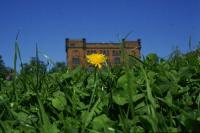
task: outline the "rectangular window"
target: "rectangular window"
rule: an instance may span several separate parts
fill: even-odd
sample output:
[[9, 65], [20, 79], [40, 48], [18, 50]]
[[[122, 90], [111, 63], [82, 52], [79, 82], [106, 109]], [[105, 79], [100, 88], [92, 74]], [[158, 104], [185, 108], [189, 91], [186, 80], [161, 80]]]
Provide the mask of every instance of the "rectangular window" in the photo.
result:
[[71, 47], [75, 47], [77, 46], [73, 43], [71, 43], [70, 45]]
[[115, 56], [115, 50], [113, 50], [112, 53], [113, 56]]
[[87, 54], [90, 54], [91, 53], [90, 50], [87, 50]]
[[77, 65], [80, 64], [80, 59], [76, 57], [72, 58], [72, 60], [73, 64]]
[[73, 50], [74, 53], [78, 53], [78, 50]]
[[103, 50], [103, 54], [107, 56], [109, 55], [109, 50]]
[[113, 56], [120, 56], [121, 51], [119, 50], [113, 50], [112, 53]]
[[94, 49], [92, 53], [96, 53], [96, 49], [95, 51]]
[[106, 55], [108, 56], [109, 55], [109, 51], [108, 49]]

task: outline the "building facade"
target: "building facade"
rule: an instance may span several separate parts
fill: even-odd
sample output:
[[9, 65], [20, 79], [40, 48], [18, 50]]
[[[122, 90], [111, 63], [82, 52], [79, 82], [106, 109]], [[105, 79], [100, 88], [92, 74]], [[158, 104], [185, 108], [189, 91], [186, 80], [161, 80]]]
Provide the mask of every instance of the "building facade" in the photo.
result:
[[66, 50], [67, 62], [68, 67], [73, 68], [79, 65], [83, 66], [88, 66], [86, 58], [86, 54], [87, 55], [95, 53], [101, 53], [107, 56], [107, 62], [112, 66], [120, 65], [121, 64], [123, 60], [121, 56], [121, 51], [120, 44], [123, 46], [127, 54], [130, 55], [138, 57], [140, 57], [141, 42], [140, 39], [139, 39], [135, 41], [128, 41], [124, 39], [123, 38], [121, 43], [87, 43], [86, 40], [87, 39], [68, 39], [68, 37], [65, 41]]

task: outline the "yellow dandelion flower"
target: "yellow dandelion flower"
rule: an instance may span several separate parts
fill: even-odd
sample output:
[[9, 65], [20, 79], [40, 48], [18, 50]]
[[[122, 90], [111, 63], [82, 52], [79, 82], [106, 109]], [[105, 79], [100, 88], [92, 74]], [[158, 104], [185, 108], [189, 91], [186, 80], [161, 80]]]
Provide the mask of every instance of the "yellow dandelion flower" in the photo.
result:
[[102, 54], [91, 54], [86, 56], [87, 60], [87, 62], [91, 64], [100, 69], [102, 66], [102, 62], [103, 64], [106, 60], [106, 56]]

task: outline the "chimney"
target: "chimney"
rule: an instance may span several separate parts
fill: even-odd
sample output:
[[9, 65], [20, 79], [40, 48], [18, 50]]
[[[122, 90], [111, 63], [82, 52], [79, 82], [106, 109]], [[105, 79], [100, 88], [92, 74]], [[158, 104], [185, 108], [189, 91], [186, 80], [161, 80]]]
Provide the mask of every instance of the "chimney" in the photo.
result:
[[65, 52], [67, 52], [68, 48], [68, 46], [69, 38], [66, 38], [65, 41]]
[[138, 46], [139, 44], [138, 49], [141, 50], [141, 39], [137, 39], [138, 44]]
[[82, 39], [83, 43], [83, 48], [86, 48], [86, 39], [84, 38]]

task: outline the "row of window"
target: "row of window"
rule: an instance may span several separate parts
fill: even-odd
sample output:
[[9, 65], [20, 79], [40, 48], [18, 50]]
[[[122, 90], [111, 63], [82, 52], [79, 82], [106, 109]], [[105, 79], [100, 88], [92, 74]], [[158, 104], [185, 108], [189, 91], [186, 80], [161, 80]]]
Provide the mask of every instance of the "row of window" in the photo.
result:
[[[73, 57], [72, 59], [72, 63], [75, 65], [79, 65], [80, 63], [80, 58], [76, 57]], [[114, 60], [114, 64], [120, 64], [120, 57], [115, 57]]]
[[80, 59], [76, 57], [74, 57], [72, 58], [72, 62], [75, 66], [76, 65], [80, 64]]
[[[103, 54], [108, 56], [110, 54], [109, 51], [110, 50], [98, 50], [100, 51], [94, 50], [87, 50], [87, 54], [91, 54], [99, 52]], [[120, 50], [112, 50], [112, 55], [115, 56], [120, 56], [121, 52]]]
[[[120, 56], [121, 52], [120, 50], [112, 50], [112, 55], [115, 56]], [[100, 53], [104, 53], [103, 54], [108, 56], [109, 54], [109, 50], [99, 50]], [[91, 54], [96, 53], [99, 51], [93, 50], [87, 50], [87, 54]], [[132, 52], [131, 50], [132, 54], [136, 55], [136, 51], [132, 50]], [[74, 53], [78, 53], [80, 51], [78, 50], [73, 50]]]

